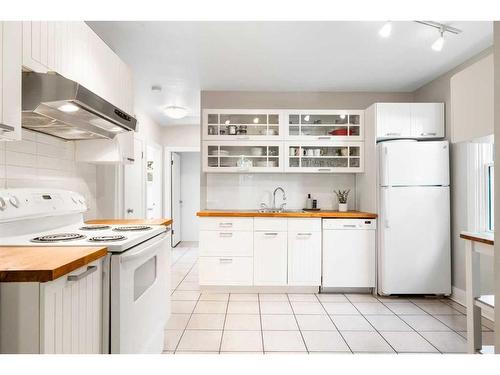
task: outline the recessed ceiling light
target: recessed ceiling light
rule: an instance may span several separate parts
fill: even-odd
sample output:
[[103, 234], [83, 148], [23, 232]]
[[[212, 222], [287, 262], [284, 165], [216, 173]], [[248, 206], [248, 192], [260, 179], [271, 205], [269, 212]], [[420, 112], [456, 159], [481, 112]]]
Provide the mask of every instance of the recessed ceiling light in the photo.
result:
[[432, 49], [433, 50], [438, 52], [442, 50], [445, 42], [444, 35], [443, 31], [440, 31], [440, 35], [438, 39], [433, 43], [431, 47]]
[[75, 112], [79, 110], [79, 107], [76, 105], [71, 103], [67, 103], [58, 107], [58, 110], [65, 112]]
[[184, 118], [187, 114], [187, 109], [183, 107], [175, 106], [169, 106], [164, 108], [164, 113], [169, 117], [175, 119], [179, 119]]
[[389, 21], [385, 23], [379, 31], [379, 35], [384, 38], [388, 38], [391, 34], [392, 30], [392, 23]]

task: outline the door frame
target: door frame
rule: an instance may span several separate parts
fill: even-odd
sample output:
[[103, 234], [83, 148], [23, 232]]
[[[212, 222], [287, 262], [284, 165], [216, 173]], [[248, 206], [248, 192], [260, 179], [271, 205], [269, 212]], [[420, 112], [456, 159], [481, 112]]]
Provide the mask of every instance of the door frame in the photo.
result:
[[172, 190], [171, 183], [172, 179], [171, 174], [171, 154], [174, 152], [184, 153], [185, 152], [200, 152], [200, 158], [201, 156], [201, 147], [186, 147], [178, 146], [174, 147], [170, 146], [165, 146], [163, 156], [164, 154], [164, 185], [164, 193], [163, 197], [164, 215], [168, 218], [172, 218], [171, 200], [172, 194]]
[[165, 162], [163, 154], [163, 147], [159, 144], [155, 142], [151, 142], [145, 141], [143, 146], [143, 150], [144, 154], [143, 162], [144, 174], [143, 172], [145, 194], [144, 213], [147, 217], [147, 159], [148, 161], [147, 155], [148, 147], [154, 148], [160, 153], [159, 158], [160, 165], [159, 165], [158, 169], [160, 177], [160, 217], [165, 217], [165, 212], [164, 207], [165, 191], [164, 187], [165, 179], [164, 168]]

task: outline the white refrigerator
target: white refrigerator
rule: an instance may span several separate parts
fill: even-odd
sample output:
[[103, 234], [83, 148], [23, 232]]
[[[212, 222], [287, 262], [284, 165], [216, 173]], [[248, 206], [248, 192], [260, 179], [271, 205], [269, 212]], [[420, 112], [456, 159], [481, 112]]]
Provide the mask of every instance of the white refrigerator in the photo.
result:
[[377, 145], [379, 156], [379, 176], [378, 181], [379, 205], [378, 288], [379, 295], [412, 294], [426, 294], [447, 295], [451, 294], [450, 206], [449, 177], [449, 147], [447, 141], [416, 141], [407, 140], [382, 142]]

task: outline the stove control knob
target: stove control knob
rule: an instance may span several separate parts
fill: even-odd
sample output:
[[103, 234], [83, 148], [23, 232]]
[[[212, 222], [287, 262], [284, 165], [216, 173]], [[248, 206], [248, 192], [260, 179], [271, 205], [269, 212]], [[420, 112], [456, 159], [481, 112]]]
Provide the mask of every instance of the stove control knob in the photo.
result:
[[83, 205], [85, 204], [85, 201], [83, 199], [79, 199], [79, 203]]
[[16, 208], [18, 208], [20, 204], [20, 203], [19, 199], [15, 196], [11, 196], [9, 199], [10, 204]]
[[71, 198], [74, 203], [77, 204], [78, 204], [78, 202], [76, 198], [74, 197]]
[[4, 198], [0, 197], [0, 211], [4, 211], [7, 207], [7, 205]]

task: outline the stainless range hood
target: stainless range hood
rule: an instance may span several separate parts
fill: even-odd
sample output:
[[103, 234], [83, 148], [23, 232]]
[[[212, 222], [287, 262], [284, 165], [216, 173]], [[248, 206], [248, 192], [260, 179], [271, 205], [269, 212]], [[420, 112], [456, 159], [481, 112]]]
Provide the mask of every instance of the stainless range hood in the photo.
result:
[[45, 73], [23, 72], [22, 85], [22, 127], [31, 130], [68, 140], [105, 139], [112, 139], [119, 133], [136, 130], [136, 119], [95, 94], [76, 82], [54, 73]]

